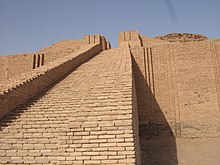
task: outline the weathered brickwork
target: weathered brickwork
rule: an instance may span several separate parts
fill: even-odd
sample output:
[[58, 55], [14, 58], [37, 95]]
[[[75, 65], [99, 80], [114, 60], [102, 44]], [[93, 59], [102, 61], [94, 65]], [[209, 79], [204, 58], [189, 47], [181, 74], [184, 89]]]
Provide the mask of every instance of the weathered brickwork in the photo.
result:
[[[143, 42], [143, 47], [130, 45], [133, 58], [133, 67], [135, 75], [138, 108], [139, 112], [139, 119], [141, 136], [150, 137], [150, 136], [175, 135], [179, 137], [219, 137], [220, 135], [218, 130], [220, 125], [219, 117], [219, 84], [218, 75], [219, 71], [218, 67], [219, 63], [218, 58], [219, 43], [214, 41], [212, 42], [206, 41], [200, 42], [178, 43], [172, 43], [160, 42], [160, 44], [156, 44], [157, 39], [149, 39], [149, 43], [146, 36], [139, 39]], [[131, 35], [133, 31], [125, 32]], [[148, 42], [151, 47], [144, 45]], [[120, 33], [118, 38], [121, 38]], [[127, 40], [129, 44], [131, 41]]]
[[101, 44], [96, 44], [98, 45], [93, 45], [85, 47], [82, 49], [63, 58], [53, 62], [45, 66], [40, 67], [27, 74], [22, 74], [12, 79], [7, 80], [0, 84], [0, 110], [1, 108], [0, 114], [0, 118], [10, 111], [17, 107], [17, 106], [21, 105], [25, 103], [29, 100], [40, 94], [45, 90], [60, 81], [64, 77], [72, 71], [78, 66], [93, 57], [97, 54], [102, 51]]
[[88, 45], [87, 43], [86, 43], [82, 40], [64, 40], [60, 41], [51, 45], [51, 46], [44, 48], [36, 52], [35, 54], [44, 54], [45, 56], [45, 64], [49, 64], [47, 63], [54, 61], [67, 55], [76, 51], [82, 47]]
[[130, 46], [134, 47], [137, 46], [138, 46], [138, 47], [142, 45], [142, 43], [140, 39], [141, 39], [137, 30], [129, 30], [131, 31], [121, 32], [119, 33], [118, 42], [119, 47], [123, 42], [128, 42]]
[[[81, 70], [77, 70], [67, 78], [74, 80], [70, 85], [70, 80], [64, 87], [69, 89], [65, 95], [70, 97], [73, 104], [74, 113], [69, 116], [69, 125], [65, 128], [60, 130], [60, 138], [59, 151], [61, 154], [60, 164], [88, 164], [92, 163], [99, 164], [135, 164], [135, 147], [137, 154], [139, 149], [138, 132], [137, 134], [138, 123], [135, 123], [135, 115], [131, 114], [137, 114], [137, 109], [133, 109], [132, 102], [132, 78], [130, 54], [119, 49], [117, 50], [110, 50], [102, 53], [87, 64], [83, 65]], [[93, 67], [93, 71], [88, 69]], [[87, 69], [87, 73], [83, 71]]]
[[[42, 49], [36, 52], [32, 53], [17, 55], [4, 56], [0, 56], [0, 81], [2, 82], [15, 77], [16, 76], [22, 73], [26, 73], [31, 71], [34, 69], [54, 61], [67, 55], [71, 53], [75, 52], [81, 48], [90, 44], [101, 44], [102, 46], [102, 50], [106, 50], [111, 48], [110, 42], [106, 40], [104, 36], [98, 35], [85, 35], [82, 40], [63, 40], [53, 44], [50, 46]], [[90, 42], [86, 41], [86, 37], [93, 39], [96, 37], [96, 40]]]
[[[130, 50], [126, 44], [121, 48], [104, 51], [88, 62], [82, 65], [74, 71], [67, 77], [44, 94], [38, 99], [16, 108], [1, 119], [0, 144], [0, 163], [5, 164], [88, 164], [140, 164], [140, 156], [138, 116], [135, 92], [135, 85], [132, 77], [132, 67]], [[50, 77], [56, 78], [55, 73], [62, 73], [67, 68], [67, 64], [63, 64], [65, 60], [63, 58], [53, 63], [57, 65], [62, 62], [64, 68], [54, 71]], [[100, 49], [101, 45], [97, 45], [90, 48], [91, 52], [90, 55], [96, 54]], [[48, 75], [35, 78], [41, 82], [41, 86], [37, 86], [42, 89], [42, 84]], [[25, 93], [32, 93], [23, 89], [17, 92], [19, 95], [22, 91]], [[47, 65], [35, 70], [39, 72]], [[66, 59], [75, 55], [77, 53], [66, 56]], [[10, 105], [15, 102], [12, 98]], [[7, 103], [4, 99], [2, 103]], [[14, 92], [11, 96], [15, 96]], [[89, 55], [85, 54], [86, 58]], [[33, 91], [32, 86], [29, 85]], [[9, 109], [10, 107], [4, 108]]]
[[0, 71], [1, 69], [0, 76], [0, 82], [2, 82], [6, 80], [15, 76], [20, 73], [32, 70], [33, 66], [33, 54], [19, 54], [21, 55], [11, 56], [0, 56]]
[[[0, 75], [0, 164], [24, 164], [29, 165], [58, 164], [62, 165], [73, 164], [117, 164], [121, 165], [158, 164], [177, 164], [180, 157], [180, 164], [185, 161], [184, 155], [177, 156], [180, 148], [177, 144], [179, 137], [190, 138], [208, 138], [219, 139], [220, 135], [219, 107], [220, 103], [220, 43], [219, 39], [196, 42], [172, 43], [155, 38], [143, 37], [135, 30], [119, 33], [119, 48], [112, 49], [110, 44], [102, 35], [85, 35], [82, 40], [69, 40], [61, 41], [32, 54], [25, 54], [18, 56], [0, 57], [0, 69], [4, 71]], [[17, 71], [15, 66], [18, 64], [16, 60], [20, 61]], [[166, 155], [170, 156], [173, 159], [166, 159]], [[9, 64], [14, 66], [8, 70]], [[161, 148], [166, 148], [166, 154]], [[157, 151], [162, 152], [157, 155]]]

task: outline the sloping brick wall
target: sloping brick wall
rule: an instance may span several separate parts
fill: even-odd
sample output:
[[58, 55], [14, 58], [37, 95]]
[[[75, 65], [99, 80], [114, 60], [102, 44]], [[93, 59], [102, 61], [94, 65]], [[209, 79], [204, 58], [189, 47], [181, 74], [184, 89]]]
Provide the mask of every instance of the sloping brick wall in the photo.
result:
[[1, 82], [6, 81], [13, 78], [22, 73], [26, 73], [31, 71], [34, 69], [43, 65], [47, 65], [49, 63], [67, 55], [76, 51], [81, 47], [85, 46], [88, 44], [82, 42], [82, 41], [73, 40], [70, 40], [66, 41], [61, 41], [54, 44], [37, 52], [17, 55], [0, 56], [0, 70], [3, 70], [0, 74], [0, 80]]
[[[104, 36], [98, 34], [96, 35], [87, 35], [82, 38], [84, 39], [78, 40], [62, 40], [49, 46], [38, 51], [32, 53], [28, 53], [17, 55], [0, 56], [0, 82], [6, 81], [22, 73], [26, 73], [44, 65], [46, 65], [60, 58], [67, 56], [67, 55], [76, 51], [85, 46], [87, 46], [90, 44], [101, 44], [102, 48], [102, 50], [106, 50], [111, 48], [111, 46]], [[87, 38], [91, 39], [91, 43], [88, 39]]]
[[96, 45], [93, 45], [85, 47], [82, 49], [65, 57], [66, 58], [59, 59], [50, 64], [46, 66], [41, 67], [32, 71], [33, 72], [26, 73], [13, 78], [6, 81], [2, 84], [0, 84], [1, 93], [0, 94], [0, 117], [4, 116], [7, 113], [18, 106], [23, 104], [29, 100], [29, 99], [33, 99], [36, 95], [38, 95], [48, 88], [55, 84], [65, 76], [68, 74], [81, 64], [93, 57], [97, 54], [102, 51], [101, 45], [100, 44]]

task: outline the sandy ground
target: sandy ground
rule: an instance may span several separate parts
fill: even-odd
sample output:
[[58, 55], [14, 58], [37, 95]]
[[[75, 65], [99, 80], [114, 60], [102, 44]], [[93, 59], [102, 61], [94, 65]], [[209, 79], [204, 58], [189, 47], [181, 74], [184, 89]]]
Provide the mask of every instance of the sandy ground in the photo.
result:
[[142, 164], [145, 165], [219, 165], [220, 163], [220, 138], [212, 138], [200, 139], [194, 138], [196, 139], [191, 139], [177, 138], [177, 139], [170, 137], [161, 137], [157, 138], [153, 138], [148, 140], [141, 140], [142, 156]]

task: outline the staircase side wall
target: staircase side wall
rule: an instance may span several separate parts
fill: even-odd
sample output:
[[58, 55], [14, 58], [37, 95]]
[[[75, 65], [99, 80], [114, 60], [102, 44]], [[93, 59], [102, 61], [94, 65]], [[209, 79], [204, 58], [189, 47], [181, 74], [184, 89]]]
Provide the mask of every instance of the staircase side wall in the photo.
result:
[[0, 86], [1, 91], [0, 98], [0, 118], [10, 111], [18, 106], [23, 104], [29, 100], [34, 98], [39, 94], [43, 92], [48, 88], [60, 81], [61, 79], [67, 75], [77, 67], [102, 51], [102, 48], [100, 44], [95, 45], [91, 45], [83, 48], [76, 52], [55, 61], [46, 66], [43, 66], [28, 73], [22, 74], [14, 79], [10, 79]]

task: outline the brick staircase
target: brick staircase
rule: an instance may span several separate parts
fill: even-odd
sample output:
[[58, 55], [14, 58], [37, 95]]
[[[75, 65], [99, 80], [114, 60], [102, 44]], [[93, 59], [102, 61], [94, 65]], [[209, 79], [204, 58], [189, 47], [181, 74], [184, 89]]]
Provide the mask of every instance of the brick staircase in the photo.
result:
[[118, 48], [104, 51], [89, 61], [83, 64], [70, 74], [66, 78], [35, 100], [10, 112], [0, 120], [0, 164], [132, 164], [139, 163], [139, 144], [137, 136], [138, 128], [136, 102], [135, 96], [133, 90], [135, 90], [132, 77], [131, 57], [128, 48]]
[[[186, 162], [195, 162], [199, 164], [195, 158], [199, 155], [198, 160], [209, 165], [209, 159], [204, 159], [208, 156], [214, 162], [219, 162], [217, 154], [219, 150], [219, 112], [220, 94], [219, 75], [220, 71], [218, 55], [220, 51], [220, 45], [218, 40], [214, 40], [190, 43], [168, 43], [142, 36], [135, 30], [119, 33], [119, 48], [110, 50], [110, 43], [101, 35], [87, 35], [80, 41], [63, 41], [44, 49], [45, 59], [51, 61], [28, 72], [19, 74], [0, 83], [0, 164], [24, 164], [28, 165], [57, 164], [63, 165], [70, 164], [117, 164], [121, 165], [148, 164], [188, 164]], [[197, 148], [198, 144], [203, 142], [207, 145]], [[204, 150], [204, 153], [196, 153]]]

